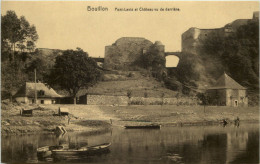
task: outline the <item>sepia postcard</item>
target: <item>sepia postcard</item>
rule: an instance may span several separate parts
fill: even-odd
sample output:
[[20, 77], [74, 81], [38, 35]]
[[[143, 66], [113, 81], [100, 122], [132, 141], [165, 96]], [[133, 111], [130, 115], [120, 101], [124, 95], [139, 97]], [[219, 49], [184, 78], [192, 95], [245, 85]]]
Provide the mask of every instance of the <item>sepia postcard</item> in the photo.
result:
[[259, 1], [254, 1], [1, 1], [1, 163], [57, 163], [152, 164], [209, 164], [258, 164], [259, 160]]

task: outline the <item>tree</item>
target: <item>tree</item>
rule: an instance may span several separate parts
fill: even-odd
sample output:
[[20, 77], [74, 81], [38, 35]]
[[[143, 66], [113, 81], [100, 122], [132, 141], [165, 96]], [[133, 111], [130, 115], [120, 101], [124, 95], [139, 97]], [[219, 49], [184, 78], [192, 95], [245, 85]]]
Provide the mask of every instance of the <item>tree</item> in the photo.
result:
[[1, 87], [2, 93], [5, 92], [5, 95], [2, 94], [2, 99], [9, 97], [12, 102], [12, 97], [21, 86], [25, 83], [27, 79], [27, 75], [23, 72], [23, 68], [22, 64], [16, 61], [17, 62], [12, 62], [6, 61], [1, 63]]
[[204, 114], [205, 112], [206, 105], [210, 104], [209, 103], [209, 96], [207, 92], [203, 93], [198, 93], [197, 96], [201, 101], [203, 106], [204, 106]]
[[26, 45], [28, 50], [28, 47], [30, 50], [35, 47], [33, 46], [35, 41], [36, 42], [38, 38], [38, 35], [35, 26], [30, 24], [23, 15], [19, 19], [15, 13], [16, 12], [8, 10], [5, 16], [1, 16], [1, 34], [2, 38], [1, 42], [3, 43], [4, 42], [10, 44], [9, 47], [11, 48], [12, 52], [12, 59], [14, 59], [15, 48], [17, 43], [19, 43], [18, 46], [21, 50], [21, 51], [25, 49], [24, 48]]
[[179, 81], [188, 85], [196, 86], [196, 83], [193, 81], [199, 81], [201, 78], [201, 74], [205, 72], [205, 71], [202, 66], [203, 64], [199, 56], [189, 53], [183, 52], [180, 58], [180, 61], [177, 68], [177, 77]]
[[26, 46], [21, 42], [20, 41], [17, 45], [17, 46], [20, 50], [21, 52], [25, 52], [24, 51], [26, 48]]
[[[213, 33], [209, 33], [206, 39], [202, 42], [201, 47], [200, 56], [204, 56], [207, 58], [214, 58], [215, 61], [219, 60], [222, 65], [220, 68], [219, 64], [215, 66], [215, 70], [223, 69], [227, 72], [231, 74], [234, 79], [239, 83], [249, 89], [255, 90], [259, 90], [259, 21], [248, 21], [247, 23], [238, 27], [234, 32], [229, 34], [225, 36], [219, 34]], [[211, 74], [212, 77], [220, 75]], [[219, 72], [223, 73], [223, 71], [214, 71]]]
[[129, 100], [128, 104], [130, 105], [131, 103], [132, 91], [130, 90], [127, 91], [127, 96]]
[[88, 54], [78, 47], [77, 50], [68, 50], [64, 51], [62, 55], [56, 57], [56, 59], [54, 67], [50, 74], [49, 81], [51, 86], [52, 85], [56, 85], [60, 86], [61, 89], [65, 89], [74, 99], [74, 104], [76, 104], [76, 96], [79, 90], [83, 88], [87, 89], [89, 87], [95, 84], [99, 78], [101, 74], [101, 73], [98, 69], [96, 62], [91, 58], [88, 57]]
[[163, 79], [163, 75], [165, 71], [165, 65], [166, 61], [165, 57], [161, 55], [160, 51], [157, 46], [153, 44], [149, 49], [147, 53], [143, 54], [141, 57], [140, 63], [142, 67], [149, 70], [150, 71], [152, 71], [152, 75], [159, 80], [161, 80]]
[[39, 57], [37, 57], [33, 59], [30, 62], [29, 61], [25, 70], [28, 76], [28, 80], [30, 81], [34, 81], [34, 69], [38, 70], [37, 71], [37, 80], [44, 81], [45, 81], [45, 79], [48, 75], [50, 70], [48, 69], [47, 62], [45, 61], [41, 58]]
[[165, 61], [166, 63], [165, 57], [160, 55], [158, 47], [156, 45], [152, 45], [149, 49], [148, 52], [142, 55], [141, 63], [143, 67], [147, 69], [148, 68], [150, 67], [155, 70], [162, 67], [165, 67]]
[[165, 93], [162, 93], [161, 96], [162, 100], [162, 104], [163, 106], [164, 102]]

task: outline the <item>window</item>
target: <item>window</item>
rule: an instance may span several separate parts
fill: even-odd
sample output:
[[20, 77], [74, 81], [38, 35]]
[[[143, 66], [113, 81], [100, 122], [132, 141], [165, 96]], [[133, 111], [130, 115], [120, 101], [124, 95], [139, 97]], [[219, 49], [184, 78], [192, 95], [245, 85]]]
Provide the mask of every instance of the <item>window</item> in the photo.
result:
[[41, 104], [44, 104], [44, 100], [41, 100]]
[[38, 95], [41, 96], [42, 96], [46, 93], [42, 90], [40, 90], [39, 92], [38, 90]]
[[244, 97], [240, 97], [242, 103], [244, 101]]
[[238, 101], [236, 99], [234, 102], [234, 106], [237, 107], [238, 105]]

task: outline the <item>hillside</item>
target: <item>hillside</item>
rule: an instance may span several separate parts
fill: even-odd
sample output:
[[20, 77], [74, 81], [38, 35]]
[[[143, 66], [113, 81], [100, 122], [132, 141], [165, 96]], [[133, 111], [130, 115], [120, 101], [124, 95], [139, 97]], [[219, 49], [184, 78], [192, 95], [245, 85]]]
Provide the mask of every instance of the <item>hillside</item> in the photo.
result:
[[62, 50], [56, 49], [41, 48], [37, 48], [35, 51], [36, 56], [37, 56], [47, 61], [49, 65], [52, 65], [53, 66], [55, 62], [55, 59], [57, 56], [62, 54]]
[[258, 103], [257, 99], [259, 90], [259, 20], [249, 20], [243, 24], [239, 24], [234, 21], [236, 24], [236, 31], [225, 33], [220, 33], [214, 29], [210, 30], [209, 29], [205, 35], [205, 30], [201, 30], [199, 37], [193, 39], [193, 43], [197, 43], [193, 51], [187, 51], [187, 50], [180, 55], [180, 63], [178, 64], [176, 76], [179, 81], [188, 85], [200, 88], [204, 88], [213, 85], [218, 78], [225, 72], [236, 81], [243, 86], [246, 87], [251, 101], [250, 104]]
[[164, 92], [164, 97], [175, 97], [178, 92], [173, 91], [165, 88], [164, 84], [163, 83], [158, 81], [154, 78], [146, 71], [108, 71], [110, 72], [105, 72], [102, 81], [98, 82], [95, 86], [92, 87], [87, 90], [81, 90], [78, 94], [78, 95], [82, 95], [87, 93], [92, 94], [114, 95], [122, 95], [126, 96], [129, 91], [131, 92], [133, 97], [157, 97], [159, 98]]

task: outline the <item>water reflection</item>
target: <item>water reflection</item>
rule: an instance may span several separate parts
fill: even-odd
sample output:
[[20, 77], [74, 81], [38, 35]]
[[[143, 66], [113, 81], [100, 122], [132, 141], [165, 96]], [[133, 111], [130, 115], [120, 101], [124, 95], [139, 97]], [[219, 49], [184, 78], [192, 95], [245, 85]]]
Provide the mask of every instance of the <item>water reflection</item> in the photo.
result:
[[[258, 159], [259, 151], [258, 147], [259, 143], [258, 125], [254, 124], [250, 124], [248, 125], [240, 125], [239, 127], [231, 126], [224, 127], [220, 126], [188, 127], [165, 127], [160, 130], [147, 130], [133, 129], [129, 130], [121, 129], [113, 129], [113, 133], [109, 133], [93, 136], [88, 136], [83, 133], [69, 133], [61, 137], [57, 137], [54, 135], [36, 135], [14, 136], [2, 137], [2, 162], [8, 163], [13, 162], [28, 162], [37, 161], [36, 148], [48, 145], [57, 145], [67, 143], [70, 148], [75, 148], [88, 145], [88, 146], [97, 145], [102, 143], [111, 142], [110, 152], [96, 156], [89, 156], [81, 158], [70, 159], [70, 162], [99, 163], [184, 163], [258, 163]], [[61, 160], [55, 161], [63, 163], [68, 161]]]

